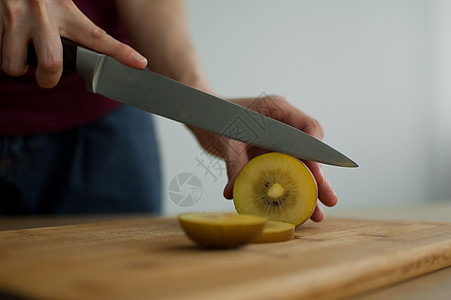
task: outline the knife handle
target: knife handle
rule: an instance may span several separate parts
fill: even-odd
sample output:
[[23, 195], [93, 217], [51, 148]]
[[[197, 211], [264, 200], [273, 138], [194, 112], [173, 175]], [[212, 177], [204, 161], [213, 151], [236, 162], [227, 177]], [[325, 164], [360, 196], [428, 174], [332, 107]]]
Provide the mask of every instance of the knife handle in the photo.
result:
[[[63, 68], [66, 70], [71, 70], [76, 71], [77, 44], [69, 40], [62, 38], [63, 54]], [[38, 60], [35, 48], [32, 42], [28, 46], [28, 48], [26, 64], [33, 67], [38, 67]]]

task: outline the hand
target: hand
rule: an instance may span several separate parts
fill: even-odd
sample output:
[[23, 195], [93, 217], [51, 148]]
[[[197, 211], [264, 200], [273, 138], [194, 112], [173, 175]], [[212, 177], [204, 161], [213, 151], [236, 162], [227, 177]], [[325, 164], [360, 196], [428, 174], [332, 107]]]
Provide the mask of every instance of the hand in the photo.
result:
[[[240, 171], [249, 160], [259, 155], [269, 152], [268, 150], [263, 149], [252, 146], [207, 132], [203, 130], [191, 128], [201, 144], [206, 150], [215, 155], [224, 158], [227, 166], [228, 182], [224, 190], [224, 196], [229, 199], [233, 199], [233, 185]], [[232, 102], [249, 108], [297, 128], [320, 140], [324, 137], [324, 132], [320, 123], [316, 120], [293, 106], [284, 98], [280, 96], [265, 96], [267, 97], [257, 98], [233, 99]], [[318, 187], [318, 197], [323, 204], [330, 207], [334, 206], [337, 202], [337, 197], [322, 172], [320, 164], [312, 161], [304, 161], [315, 177]], [[321, 208], [317, 205], [311, 217], [312, 221], [321, 222], [324, 218], [324, 213]]]
[[11, 76], [22, 76], [26, 71], [27, 45], [31, 40], [34, 44], [38, 59], [38, 65], [36, 71], [36, 80], [41, 87], [50, 88], [57, 84], [62, 73], [62, 50], [61, 37], [67, 38], [90, 49], [106, 54], [131, 67], [138, 68], [146, 68], [147, 60], [132, 48], [114, 39], [88, 19], [76, 6], [71, 0], [0, 0], [0, 66], [4, 73]]

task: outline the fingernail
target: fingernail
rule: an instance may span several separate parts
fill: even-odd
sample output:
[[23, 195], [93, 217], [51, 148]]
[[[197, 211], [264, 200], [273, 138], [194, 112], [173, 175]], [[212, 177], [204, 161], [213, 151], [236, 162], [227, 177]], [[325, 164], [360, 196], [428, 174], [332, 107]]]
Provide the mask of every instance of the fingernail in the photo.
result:
[[141, 63], [146, 63], [147, 65], [147, 59], [138, 53], [137, 52], [133, 52], [131, 56], [132, 59], [136, 61], [139, 61]]

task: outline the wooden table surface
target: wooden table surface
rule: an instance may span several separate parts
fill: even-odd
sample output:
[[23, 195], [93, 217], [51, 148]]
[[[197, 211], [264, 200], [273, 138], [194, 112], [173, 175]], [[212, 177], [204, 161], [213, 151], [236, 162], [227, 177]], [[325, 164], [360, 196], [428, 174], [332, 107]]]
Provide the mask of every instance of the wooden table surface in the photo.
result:
[[[349, 298], [351, 300], [368, 300], [391, 299], [400, 299], [419, 300], [430, 299], [447, 300], [451, 299], [451, 267], [441, 270], [409, 280], [387, 287], [368, 292]], [[398, 206], [369, 209], [356, 209], [352, 210], [328, 209], [327, 212], [328, 216], [362, 218], [366, 219], [389, 220], [405, 220], [451, 222], [451, 200], [431, 202], [427, 204], [414, 204], [408, 207], [402, 206]]]
[[[390, 299], [423, 299], [427, 298], [436, 299], [451, 299], [451, 289], [449, 284], [451, 281], [451, 267], [416, 278], [412, 279], [393, 285], [354, 296], [353, 300], [364, 300], [381, 299], [385, 298]], [[422, 205], [412, 206], [408, 208], [403, 207], [397, 208], [383, 209], [342, 211], [340, 210], [328, 210], [328, 216], [367, 219], [415, 220], [438, 222], [451, 222], [451, 202], [447, 202], [435, 203], [426, 206]], [[49, 226], [53, 226], [94, 223], [115, 220], [132, 220], [143, 216], [86, 216], [84, 217], [68, 216], [66, 217], [26, 217], [0, 218], [0, 230], [10, 230], [26, 228], [40, 228]]]

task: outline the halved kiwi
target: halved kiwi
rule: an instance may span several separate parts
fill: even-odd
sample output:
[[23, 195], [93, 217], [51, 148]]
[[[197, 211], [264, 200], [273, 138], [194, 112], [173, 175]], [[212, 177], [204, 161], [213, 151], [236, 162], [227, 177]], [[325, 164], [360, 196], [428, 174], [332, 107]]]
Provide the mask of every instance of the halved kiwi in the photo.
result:
[[271, 221], [271, 220], [267, 222], [263, 231], [253, 242], [256, 243], [265, 243], [282, 242], [291, 240], [294, 238], [295, 228], [294, 224], [284, 222], [276, 221]]
[[244, 214], [264, 216], [271, 220], [286, 222], [293, 224], [297, 226], [305, 222], [310, 217], [314, 210], [317, 201], [318, 191], [316, 182], [312, 174], [303, 162], [291, 156], [275, 152], [259, 155], [246, 164], [239, 174], [235, 182], [233, 191], [234, 203], [236, 209], [239, 214]]
[[239, 215], [235, 213], [207, 212], [198, 212], [196, 213], [185, 213], [178, 216], [179, 221], [187, 236], [198, 245], [205, 248], [233, 248], [245, 245], [251, 242], [262, 233], [267, 221], [267, 217], [246, 215]]

